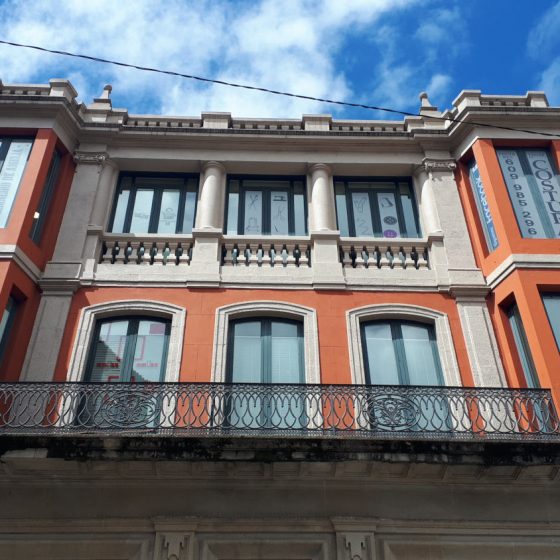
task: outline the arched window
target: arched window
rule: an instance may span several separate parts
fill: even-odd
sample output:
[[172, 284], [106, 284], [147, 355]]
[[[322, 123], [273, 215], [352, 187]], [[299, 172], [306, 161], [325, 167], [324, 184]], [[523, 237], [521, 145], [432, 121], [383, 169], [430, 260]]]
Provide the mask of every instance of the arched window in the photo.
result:
[[429, 324], [397, 320], [379, 320], [361, 324], [362, 343], [367, 384], [398, 385], [443, 385], [443, 376], [433, 326]]
[[160, 382], [164, 380], [166, 368], [170, 328], [170, 321], [163, 318], [134, 316], [132, 317], [117, 317], [98, 321], [96, 325], [87, 367], [86, 381], [95, 382]]

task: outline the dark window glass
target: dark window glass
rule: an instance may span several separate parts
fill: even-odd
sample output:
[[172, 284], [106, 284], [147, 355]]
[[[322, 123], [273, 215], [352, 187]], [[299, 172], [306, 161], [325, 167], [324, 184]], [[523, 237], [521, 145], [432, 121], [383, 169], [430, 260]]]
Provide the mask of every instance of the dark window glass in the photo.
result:
[[553, 331], [558, 348], [560, 349], [560, 294], [556, 293], [552, 294], [544, 294], [542, 297], [549, 321]]
[[11, 211], [26, 165], [33, 143], [31, 139], [18, 139], [0, 138], [0, 228], [6, 227]]
[[0, 364], [1, 364], [7, 349], [18, 306], [17, 302], [14, 298], [10, 296], [3, 314], [0, 320]]
[[165, 372], [170, 326], [169, 321], [148, 317], [123, 317], [97, 322], [93, 345], [90, 352], [87, 380], [94, 382], [159, 382], [163, 380]]
[[415, 203], [410, 182], [406, 180], [357, 179], [353, 180], [335, 179], [335, 192], [338, 226], [342, 236], [361, 237], [407, 238], [420, 236]]
[[557, 170], [549, 152], [542, 149], [498, 149], [496, 151], [503, 175], [513, 207], [521, 234], [524, 238], [560, 238], [560, 183]]
[[55, 189], [58, 179], [60, 167], [61, 157], [58, 151], [55, 151], [51, 163], [46, 179], [30, 233], [30, 237], [36, 244], [40, 243], [44, 227], [55, 192]]
[[198, 187], [198, 179], [191, 176], [163, 176], [131, 175], [126, 174], [121, 176], [119, 181], [110, 229], [114, 233], [166, 233], [170, 234], [191, 233], [194, 225]]
[[226, 233], [234, 235], [275, 235], [279, 236], [298, 235], [303, 235], [307, 234], [306, 217], [306, 203], [303, 179], [297, 178], [276, 179], [264, 178], [229, 178], [228, 183], [228, 197]]
[[518, 354], [521, 363], [527, 386], [530, 388], [539, 388], [540, 386], [527, 339], [517, 305], [514, 304], [508, 309], [507, 314]]

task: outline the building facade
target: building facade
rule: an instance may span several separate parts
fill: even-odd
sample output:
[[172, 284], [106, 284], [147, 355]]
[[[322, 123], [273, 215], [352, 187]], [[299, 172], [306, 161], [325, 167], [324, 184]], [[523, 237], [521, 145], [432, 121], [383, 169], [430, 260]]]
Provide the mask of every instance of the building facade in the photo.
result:
[[341, 121], [326, 115], [304, 115], [301, 120], [235, 119], [228, 113], [203, 113], [200, 118], [135, 115], [112, 107], [109, 85], [91, 105], [78, 104], [73, 86], [63, 79], [44, 85], [2, 85], [0, 92], [0, 461], [3, 506], [0, 510], [0, 558], [183, 560], [364, 560], [465, 558], [550, 559], [560, 557], [559, 421], [560, 372], [560, 109], [551, 107], [542, 91], [521, 96], [490, 96], [464, 90], [443, 114], [422, 93], [420, 115], [399, 121]]

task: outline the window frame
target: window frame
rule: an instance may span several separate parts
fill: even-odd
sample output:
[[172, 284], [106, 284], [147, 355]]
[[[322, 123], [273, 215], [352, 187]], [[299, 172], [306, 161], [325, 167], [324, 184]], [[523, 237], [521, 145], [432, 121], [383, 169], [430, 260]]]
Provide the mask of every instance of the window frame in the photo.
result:
[[[224, 220], [224, 234], [228, 235], [264, 236], [276, 236], [277, 234], [271, 233], [270, 214], [270, 193], [275, 189], [271, 187], [260, 187], [255, 186], [243, 187], [243, 181], [284, 182], [289, 182], [288, 193], [288, 233], [277, 235], [293, 237], [300, 235], [295, 233], [296, 223], [294, 196], [294, 182], [302, 182], [304, 221], [304, 236], [308, 236], [308, 216], [307, 183], [305, 175], [272, 175], [228, 174], [226, 180], [226, 194]], [[263, 192], [262, 209], [262, 232], [255, 234], [244, 234], [245, 210], [245, 201], [246, 193], [252, 191]], [[237, 218], [237, 233], [228, 233], [229, 229], [228, 221], [230, 198], [230, 185], [231, 181], [238, 181], [239, 196]], [[286, 190], [283, 186], [275, 190]]]
[[[27, 167], [28, 162], [34, 147], [35, 141], [35, 137], [23, 136], [0, 136], [0, 177], [6, 160], [7, 155], [12, 144], [12, 142], [28, 142], [31, 144], [29, 150], [21, 176], [17, 185], [8, 211], [6, 214], [5, 224], [0, 221], [0, 229], [4, 229], [8, 227], [14, 204], [18, 195], [19, 189]], [[4, 210], [4, 206], [0, 206], [0, 218]], [[7, 194], [11, 193], [8, 189]]]
[[560, 352], [560, 329], [556, 332], [547, 306], [544, 299], [555, 299], [560, 300], [560, 292], [554, 291], [544, 292], [540, 294], [544, 309], [554, 338], [558, 349]]
[[186, 311], [183, 307], [156, 300], [121, 300], [97, 304], [83, 308], [79, 318], [77, 331], [73, 344], [70, 362], [67, 372], [67, 382], [85, 382], [90, 350], [97, 322], [106, 318], [138, 315], [146, 317], [162, 318], [169, 319], [171, 322], [164, 382], [178, 382], [179, 380], [184, 338]]
[[[192, 173], [134, 172], [125, 171], [120, 173], [116, 185], [109, 221], [108, 232], [117, 234], [131, 234], [130, 229], [137, 191], [143, 189], [147, 190], [152, 189], [154, 193], [151, 206], [147, 232], [131, 233], [135, 235], [160, 234], [156, 231], [159, 221], [162, 195], [164, 190], [179, 190], [180, 194], [175, 229], [175, 233], [161, 233], [165, 235], [190, 235], [195, 226], [200, 188], [200, 174]], [[194, 192], [189, 190], [189, 180], [196, 180], [195, 199], [193, 213], [193, 222], [190, 233], [179, 231], [182, 227], [186, 205], [187, 192]], [[113, 232], [119, 196], [124, 189], [129, 189], [130, 193], [124, 216], [122, 232]], [[136, 186], [136, 178], [143, 179], [182, 179], [184, 184], [180, 187], [164, 186]], [[123, 184], [127, 178], [131, 180], [130, 185]]]
[[41, 195], [37, 208], [38, 217], [34, 219], [29, 234], [30, 239], [37, 245], [40, 246], [46, 222], [55, 194], [56, 187], [58, 184], [62, 167], [62, 155], [60, 151], [55, 148]]
[[517, 354], [517, 358], [521, 366], [521, 370], [525, 383], [528, 388], [539, 389], [540, 385], [538, 374], [534, 362], [519, 310], [516, 302], [514, 301], [505, 309], [505, 313]]
[[427, 327], [429, 343], [436, 368], [436, 375], [438, 382], [437, 386], [445, 386], [441, 362], [438, 351], [434, 325], [429, 323], [418, 321], [395, 319], [386, 319], [381, 318], [368, 321], [362, 321], [360, 325], [366, 385], [378, 385], [373, 379], [369, 366], [370, 362], [367, 347], [365, 330], [368, 325], [377, 324], [384, 324], [389, 325], [391, 332], [391, 336], [397, 369], [397, 375], [399, 379], [398, 385], [411, 386], [410, 380], [408, 362], [405, 351], [402, 330], [402, 325], [423, 325]]
[[5, 357], [5, 351], [11, 338], [13, 335], [15, 322], [21, 306], [21, 302], [16, 299], [13, 295], [10, 295], [5, 306], [1, 317], [0, 318], [0, 326], [6, 312], [8, 312], [8, 317], [1, 334], [0, 343], [0, 366], [4, 361]]
[[444, 386], [451, 387], [459, 387], [463, 386], [457, 359], [453, 337], [448, 316], [444, 313], [437, 310], [416, 305], [396, 303], [369, 305], [348, 310], [346, 313], [348, 344], [350, 363], [351, 380], [353, 384], [366, 385], [366, 378], [363, 347], [361, 333], [361, 323], [379, 320], [394, 320], [409, 321], [415, 323], [427, 323], [433, 326], [438, 354], [442, 372]]
[[88, 353], [88, 357], [85, 374], [85, 382], [92, 383], [91, 377], [96, 354], [95, 347], [98, 341], [102, 325], [112, 322], [127, 320], [128, 322], [126, 338], [123, 352], [122, 379], [118, 382], [125, 383], [137, 383], [131, 380], [132, 372], [134, 364], [134, 355], [136, 351], [138, 340], [138, 330], [140, 322], [144, 320], [150, 321], [159, 322], [165, 325], [165, 337], [164, 346], [162, 352], [162, 361], [160, 367], [159, 380], [155, 383], [164, 381], [167, 364], [171, 326], [171, 320], [168, 318], [145, 315], [113, 315], [109, 317], [101, 318], [95, 322], [95, 326]]
[[[407, 176], [333, 176], [333, 182], [337, 227], [340, 231], [339, 209], [336, 200], [336, 183], [344, 183], [345, 198], [349, 237], [353, 238], [362, 237], [369, 237], [377, 239], [418, 239], [422, 237], [422, 230], [419, 215], [419, 209], [415, 194], [413, 181], [411, 177]], [[400, 236], [396, 238], [384, 237], [380, 218], [379, 205], [372, 203], [376, 192], [385, 192], [394, 195], [396, 204], [397, 215], [401, 232]], [[356, 236], [352, 196], [353, 192], [367, 192], [372, 219], [373, 236]], [[407, 183], [411, 198], [413, 216], [416, 228], [415, 235], [411, 237], [407, 229], [399, 188], [399, 183]], [[347, 185], [353, 183], [394, 183], [394, 189], [382, 188], [378, 189], [372, 188], [352, 188]]]
[[282, 383], [284, 382], [273, 382], [272, 378], [271, 333], [271, 327], [273, 321], [281, 322], [297, 326], [299, 369], [300, 384], [305, 384], [304, 334], [303, 321], [296, 319], [284, 317], [270, 316], [260, 316], [256, 315], [233, 319], [230, 323], [228, 330], [228, 343], [226, 363], [226, 383], [234, 384], [238, 382], [233, 380], [233, 363], [235, 339], [234, 328], [230, 328], [238, 324], [260, 321], [261, 331], [260, 337], [261, 343], [261, 364], [262, 378], [260, 383], [265, 384]]

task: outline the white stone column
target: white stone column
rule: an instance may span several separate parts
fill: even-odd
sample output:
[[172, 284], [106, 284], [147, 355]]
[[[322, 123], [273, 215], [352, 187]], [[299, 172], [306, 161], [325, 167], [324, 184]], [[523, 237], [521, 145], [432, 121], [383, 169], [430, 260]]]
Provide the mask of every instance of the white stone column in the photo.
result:
[[205, 163], [201, 171], [200, 189], [196, 222], [196, 229], [202, 229], [213, 228], [223, 230], [223, 221], [225, 194], [226, 170], [221, 163], [214, 161], [210, 161]]
[[201, 172], [201, 178], [196, 220], [196, 226], [193, 230], [194, 243], [192, 264], [189, 266], [187, 282], [189, 286], [205, 285], [219, 285], [220, 279], [220, 266], [224, 208], [226, 189], [226, 170], [223, 164], [215, 161], [209, 161], [203, 165]]
[[330, 168], [324, 164], [318, 163], [309, 167], [309, 171], [311, 179], [311, 187], [310, 191], [311, 197], [311, 221], [310, 228], [312, 232], [321, 231], [336, 231], [336, 219], [334, 189], [332, 175]]
[[488, 310], [484, 296], [465, 296], [457, 295], [456, 298], [458, 310], [474, 381], [476, 387], [506, 387], [507, 384]]
[[310, 232], [312, 243], [312, 256], [311, 260], [313, 273], [313, 286], [317, 289], [336, 289], [345, 287], [345, 280], [339, 257], [338, 246], [340, 235], [336, 228], [336, 218], [334, 188], [331, 170], [327, 165], [320, 163], [309, 166], [310, 190]]
[[429, 236], [436, 233], [440, 233], [441, 230], [433, 188], [433, 184], [425, 168], [422, 166], [416, 172], [414, 178], [416, 198], [418, 202], [418, 208], [421, 219], [424, 236]]
[[52, 381], [72, 299], [73, 290], [61, 289], [45, 290], [42, 295], [31, 338], [28, 347], [21, 380], [31, 382]]

